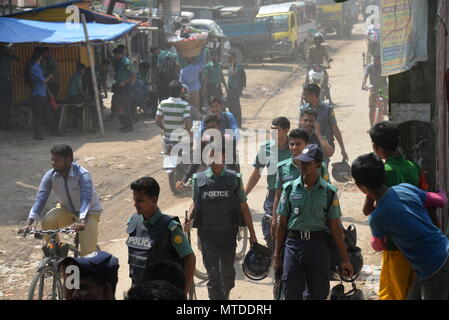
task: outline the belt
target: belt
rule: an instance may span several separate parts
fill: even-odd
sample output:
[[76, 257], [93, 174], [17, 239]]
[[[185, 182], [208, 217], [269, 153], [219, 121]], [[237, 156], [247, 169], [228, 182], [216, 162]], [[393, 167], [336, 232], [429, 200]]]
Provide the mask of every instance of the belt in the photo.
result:
[[326, 235], [326, 231], [304, 231], [292, 230], [288, 230], [288, 232], [287, 236], [290, 238], [298, 240], [308, 240], [321, 239], [325, 237]]

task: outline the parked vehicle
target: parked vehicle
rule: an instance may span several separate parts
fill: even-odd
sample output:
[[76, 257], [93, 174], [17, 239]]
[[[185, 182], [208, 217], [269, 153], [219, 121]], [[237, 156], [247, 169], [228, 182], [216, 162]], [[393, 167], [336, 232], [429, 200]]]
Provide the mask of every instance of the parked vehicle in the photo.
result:
[[300, 53], [305, 57], [307, 56], [308, 46], [312, 43], [311, 39], [312, 35], [318, 31], [316, 23], [316, 16], [317, 12], [315, 3], [310, 1], [292, 2], [278, 4], [268, 5], [260, 7], [256, 20], [260, 22], [264, 21], [271, 22], [273, 42], [268, 54], [271, 56], [290, 56], [295, 57]]
[[345, 38], [350, 39], [353, 26], [357, 21], [358, 16], [359, 12], [359, 8], [354, 0], [349, 1], [344, 3], [337, 3], [333, 0], [315, 0], [319, 8], [318, 23], [325, 29], [326, 33], [336, 32], [338, 38]]
[[220, 25], [230, 42], [232, 50], [236, 53], [237, 61], [239, 64], [247, 60], [253, 60], [257, 61], [263, 59], [270, 47], [272, 42], [271, 29], [271, 24], [266, 21], [256, 21], [257, 8], [237, 7], [222, 7], [219, 11], [220, 15], [216, 22]]

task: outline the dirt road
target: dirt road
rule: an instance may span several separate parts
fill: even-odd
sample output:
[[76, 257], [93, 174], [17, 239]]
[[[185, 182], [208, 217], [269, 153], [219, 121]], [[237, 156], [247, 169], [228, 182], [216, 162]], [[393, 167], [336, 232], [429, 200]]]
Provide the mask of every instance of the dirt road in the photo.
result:
[[[162, 186], [159, 204], [161, 211], [182, 217], [190, 202], [189, 197], [174, 197], [170, 191], [162, 167], [160, 131], [152, 121], [145, 123], [140, 122], [133, 133], [120, 133], [116, 122], [105, 122], [105, 138], [100, 138], [95, 134], [84, 135], [72, 132], [63, 138], [49, 138], [41, 142], [32, 141], [30, 132], [0, 133], [0, 299], [25, 299], [30, 278], [38, 261], [41, 257], [40, 244], [37, 240], [20, 238], [16, 233], [19, 223], [24, 221], [34, 200], [37, 187], [44, 172], [49, 169], [49, 150], [55, 143], [66, 143], [71, 145], [75, 152], [75, 160], [91, 172], [96, 188], [104, 207], [100, 227], [100, 246], [118, 257], [121, 264], [116, 298], [123, 299], [123, 292], [131, 286], [128, 275], [125, 226], [128, 218], [133, 212], [132, 194], [129, 190], [130, 182], [143, 175], [154, 176]], [[366, 132], [369, 127], [367, 101], [367, 93], [360, 90], [362, 79], [361, 53], [365, 48], [365, 43], [362, 39], [363, 28], [360, 24], [355, 26], [353, 40], [346, 41], [329, 39], [330, 53], [334, 61], [329, 72], [336, 115], [350, 160], [361, 154], [371, 150], [370, 140]], [[282, 115], [289, 118], [294, 128], [298, 122], [298, 104], [305, 71], [296, 64], [270, 61], [263, 64], [247, 66], [248, 88], [243, 92], [242, 107], [245, 129], [268, 129], [274, 117]], [[370, 234], [367, 223], [361, 212], [363, 197], [352, 182], [337, 185], [341, 191], [341, 203], [344, 224], [355, 223], [359, 236], [359, 245], [362, 249], [366, 264], [380, 265], [380, 257], [373, 252], [368, 243]], [[251, 281], [244, 276], [238, 263], [236, 263], [237, 276], [235, 289], [231, 293], [231, 299], [272, 299], [272, 276], [258, 282]], [[266, 182], [264, 176], [249, 196], [249, 202], [259, 241], [263, 243], [260, 222], [263, 214], [262, 205], [265, 194]], [[207, 299], [206, 283], [196, 280], [198, 299]], [[245, 184], [251, 170], [252, 158], [241, 166]], [[337, 162], [342, 159], [338, 147], [331, 162]], [[50, 209], [56, 202], [52, 196], [45, 209]]]

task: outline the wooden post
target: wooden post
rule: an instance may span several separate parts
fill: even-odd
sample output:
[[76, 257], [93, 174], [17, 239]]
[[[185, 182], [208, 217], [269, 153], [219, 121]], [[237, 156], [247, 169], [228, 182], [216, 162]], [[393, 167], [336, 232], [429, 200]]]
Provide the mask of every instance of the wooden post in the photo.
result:
[[104, 133], [103, 120], [102, 116], [100, 103], [99, 96], [97, 81], [95, 71], [95, 64], [92, 49], [89, 40], [87, 26], [85, 16], [84, 14], [81, 14], [81, 20], [82, 20], [85, 37], [86, 45], [87, 46], [90, 63], [91, 76], [94, 88], [95, 101], [96, 105], [97, 112], [99, 125], [100, 127], [101, 136], [104, 137]]

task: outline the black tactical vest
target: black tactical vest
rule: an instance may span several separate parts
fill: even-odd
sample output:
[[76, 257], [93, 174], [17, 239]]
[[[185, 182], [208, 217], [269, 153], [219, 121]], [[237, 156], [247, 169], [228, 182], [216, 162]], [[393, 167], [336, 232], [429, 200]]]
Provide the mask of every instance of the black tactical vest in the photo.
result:
[[201, 228], [209, 230], [222, 230], [244, 225], [242, 213], [240, 207], [241, 204], [235, 187], [237, 182], [237, 176], [235, 172], [227, 169], [225, 175], [221, 176], [217, 180], [207, 177], [206, 170], [197, 174], [197, 184], [199, 193], [198, 198], [195, 203], [195, 217], [193, 227], [197, 228]]
[[129, 255], [128, 262], [130, 270], [130, 278], [135, 282], [140, 280], [140, 276], [148, 265], [161, 260], [168, 261], [172, 261], [178, 263], [183, 267], [183, 259], [181, 259], [171, 244], [171, 232], [168, 227], [169, 223], [173, 220], [179, 222], [179, 218], [170, 216], [163, 214], [149, 230], [145, 224], [142, 217], [135, 213], [131, 218], [128, 224], [127, 232], [129, 236], [126, 243], [128, 247], [128, 253]]

